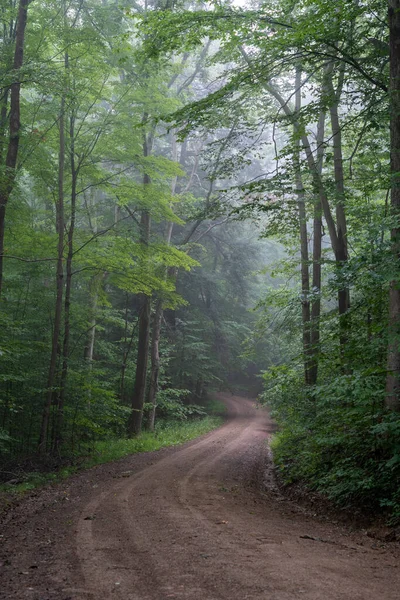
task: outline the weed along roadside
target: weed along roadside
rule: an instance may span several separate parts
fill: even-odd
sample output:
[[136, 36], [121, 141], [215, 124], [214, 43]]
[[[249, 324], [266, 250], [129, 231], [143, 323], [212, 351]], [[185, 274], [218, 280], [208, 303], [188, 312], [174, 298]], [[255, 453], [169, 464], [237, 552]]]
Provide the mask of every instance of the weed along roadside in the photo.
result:
[[[223, 422], [223, 417], [211, 415], [184, 422], [159, 423], [154, 432], [143, 432], [137, 437], [129, 439], [125, 438], [104, 440], [94, 442], [90, 454], [84, 453], [80, 456], [75, 457], [72, 464], [60, 468], [51, 472], [25, 472], [21, 469], [26, 465], [14, 466], [15, 472], [7, 473], [12, 482], [0, 484], [0, 513], [32, 490], [48, 485], [61, 482], [77, 472], [99, 465], [112, 462], [134, 454], [150, 452], [182, 444], [199, 437], [219, 427]], [[217, 402], [210, 404], [210, 411], [221, 412], [221, 405]]]

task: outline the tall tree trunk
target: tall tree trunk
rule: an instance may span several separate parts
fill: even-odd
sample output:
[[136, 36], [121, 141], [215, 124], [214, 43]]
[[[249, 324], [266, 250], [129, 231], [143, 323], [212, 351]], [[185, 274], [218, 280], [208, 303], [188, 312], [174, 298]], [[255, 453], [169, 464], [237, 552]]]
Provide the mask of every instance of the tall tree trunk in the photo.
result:
[[[343, 268], [348, 259], [347, 234], [347, 226], [345, 206], [345, 189], [343, 163], [342, 142], [341, 128], [338, 110], [339, 101], [343, 84], [344, 70], [344, 65], [342, 64], [339, 69], [339, 81], [337, 90], [334, 89], [332, 78], [332, 70], [326, 78], [327, 82], [327, 90], [331, 97], [330, 110], [334, 159], [335, 192], [336, 214], [336, 225], [338, 241], [338, 248], [335, 254], [337, 269], [340, 277], [342, 276]], [[338, 291], [338, 308], [340, 323], [340, 344], [342, 360], [344, 360], [344, 355], [348, 337], [348, 311], [350, 307], [350, 293], [347, 285], [342, 285]]]
[[158, 298], [156, 305], [156, 309], [153, 318], [153, 322], [151, 346], [151, 367], [149, 387], [148, 397], [148, 401], [151, 405], [148, 418], [148, 427], [149, 431], [154, 431], [155, 426], [156, 404], [158, 388], [160, 362], [159, 349], [159, 345], [161, 330], [163, 312], [162, 299]]
[[298, 116], [301, 109], [301, 77], [302, 71], [300, 66], [296, 67], [295, 92], [295, 109], [296, 117], [293, 128], [295, 138], [294, 142], [295, 146], [294, 150], [293, 159], [295, 171], [295, 179], [299, 221], [301, 268], [301, 292], [302, 314], [303, 344], [303, 356], [305, 384], [310, 385], [310, 366], [311, 338], [310, 323], [311, 319], [310, 308], [310, 287], [307, 219], [305, 204], [305, 195], [301, 171], [300, 154], [300, 133], [299, 120]]
[[6, 141], [6, 134], [8, 118], [9, 91], [9, 89], [5, 88], [0, 90], [0, 95], [1, 99], [0, 104], [0, 164], [3, 165], [4, 157], [4, 152]]
[[[143, 408], [146, 390], [147, 373], [150, 338], [151, 304], [151, 297], [147, 295], [142, 294], [142, 304], [139, 319], [138, 346], [134, 389], [132, 399], [132, 411], [128, 423], [128, 434], [131, 436], [140, 434], [142, 428]], [[142, 210], [141, 217], [140, 226], [141, 244], [148, 246], [150, 239], [151, 216], [148, 210]], [[143, 156], [149, 156], [151, 145], [145, 133], [143, 148]], [[143, 184], [145, 188], [151, 184], [150, 176], [145, 172], [143, 180]]]
[[[6, 208], [15, 183], [16, 170], [18, 155], [20, 135], [20, 93], [21, 87], [19, 71], [23, 65], [24, 55], [25, 32], [27, 23], [28, 7], [30, 0], [20, 0], [17, 21], [15, 39], [15, 47], [13, 67], [17, 81], [12, 84], [10, 88], [9, 140], [5, 164], [5, 173], [4, 180], [0, 188], [0, 297], [2, 292], [3, 280], [4, 242], [5, 228]], [[3, 106], [2, 117], [5, 116]]]
[[71, 302], [72, 280], [72, 266], [74, 251], [73, 245], [76, 217], [77, 183], [78, 172], [75, 162], [75, 146], [74, 142], [75, 134], [74, 128], [75, 122], [74, 115], [70, 116], [70, 165], [72, 178], [71, 187], [71, 206], [70, 225], [68, 229], [68, 237], [67, 244], [68, 250], [66, 264], [66, 278], [64, 308], [64, 332], [62, 354], [62, 367], [60, 383], [60, 390], [58, 398], [55, 426], [54, 444], [53, 448], [55, 452], [59, 451], [62, 443], [62, 432], [64, 417], [64, 410], [68, 371], [70, 332], [70, 316]]
[[128, 334], [128, 317], [129, 313], [128, 308], [129, 296], [128, 293], [126, 297], [125, 320], [125, 325], [124, 344], [122, 356], [121, 372], [120, 387], [120, 399], [123, 404], [125, 400], [125, 378], [128, 359], [132, 348], [135, 333], [136, 329], [139, 324], [139, 320], [133, 325], [129, 341], [129, 343], [127, 338]]
[[84, 350], [84, 358], [88, 367], [88, 374], [89, 384], [87, 394], [88, 405], [90, 406], [92, 396], [90, 384], [91, 384], [94, 359], [94, 352], [96, 336], [97, 314], [98, 306], [99, 290], [101, 286], [101, 282], [106, 274], [103, 272], [92, 277], [89, 287], [90, 289], [90, 304], [89, 325], [89, 329], [87, 334], [87, 338]]
[[[90, 325], [87, 337], [87, 339], [84, 351], [84, 358], [87, 362], [90, 374], [92, 371], [94, 356], [94, 351], [96, 334], [97, 314], [98, 296], [98, 292], [96, 288], [91, 294], [90, 317]], [[91, 398], [90, 388], [88, 393], [88, 397], [89, 403]]]
[[[391, 214], [396, 221], [391, 232], [392, 252], [398, 270], [400, 266], [400, 229], [398, 222], [400, 215], [400, 0], [389, 0], [388, 4], [389, 16], [390, 76], [390, 150], [391, 160], [390, 164], [391, 174]], [[400, 412], [400, 282], [398, 278], [390, 282], [389, 301], [389, 337], [387, 363], [386, 394], [385, 404], [388, 409]]]
[[142, 295], [142, 305], [139, 320], [138, 345], [135, 381], [132, 399], [132, 410], [128, 424], [128, 432], [130, 436], [136, 435], [140, 434], [142, 427], [143, 410], [146, 388], [148, 359], [150, 336], [151, 306], [151, 300], [150, 296]]
[[[147, 400], [151, 407], [149, 414], [148, 429], [154, 432], [155, 423], [157, 394], [159, 387], [158, 381], [159, 381], [160, 358], [159, 353], [159, 345], [163, 315], [163, 303], [162, 298], [157, 298], [155, 313], [153, 317], [153, 323], [151, 343], [151, 369], [148, 396]], [[178, 147], [175, 132], [171, 131], [171, 158], [174, 162], [178, 162]], [[173, 223], [169, 222], [166, 227], [165, 238], [166, 245], [170, 246], [173, 229]], [[186, 160], [186, 142], [181, 147], [180, 163], [183, 167]], [[173, 195], [177, 192], [178, 179], [176, 175], [171, 184], [171, 194]], [[165, 269], [164, 277], [167, 278], [168, 274], [168, 268]]]
[[39, 440], [38, 451], [42, 454], [46, 452], [49, 423], [56, 373], [58, 353], [58, 347], [61, 327], [64, 280], [64, 267], [63, 263], [64, 243], [64, 180], [65, 158], [65, 97], [63, 96], [61, 100], [61, 105], [59, 123], [59, 156], [58, 179], [58, 199], [56, 207], [56, 228], [58, 235], [58, 249], [56, 279], [56, 299], [51, 352], [47, 386], [47, 392], [45, 404], [43, 409], [41, 429]]
[[[84, 350], [84, 358], [87, 363], [89, 375], [89, 384], [87, 394], [88, 407], [90, 406], [92, 397], [91, 386], [94, 357], [94, 353], [96, 334], [97, 316], [99, 292], [102, 284], [102, 280], [106, 277], [106, 272], [95, 274], [91, 279], [89, 286], [90, 299], [89, 320], [89, 328], [86, 342]], [[95, 203], [94, 195], [90, 194], [90, 207], [93, 208], [94, 213], [92, 218], [90, 211], [88, 211], [89, 225], [93, 235], [98, 234], [98, 222]]]
[[[128, 434], [131, 436], [140, 434], [142, 429], [143, 409], [146, 391], [148, 360], [150, 341], [151, 313], [151, 296], [142, 294], [142, 304], [139, 318], [138, 345], [135, 377], [135, 381], [131, 404], [132, 410], [128, 423]], [[150, 240], [151, 222], [151, 218], [149, 210], [145, 209], [141, 211], [140, 232], [140, 241], [143, 246], [148, 247]], [[145, 158], [151, 155], [154, 137], [155, 127], [154, 124], [148, 134], [145, 129], [143, 137], [143, 155]], [[143, 178], [144, 197], [146, 197], [151, 181], [150, 176], [145, 172]], [[147, 125], [149, 116], [148, 113], [144, 113], [142, 120], [143, 127]]]
[[[160, 366], [159, 345], [163, 315], [163, 303], [162, 298], [158, 298], [156, 305], [156, 309], [153, 318], [153, 323], [151, 345], [151, 367], [149, 389], [147, 402], [152, 405], [149, 414], [149, 420], [148, 427], [150, 431], [154, 431], [156, 408], [156, 397], [158, 390], [159, 370]], [[169, 222], [166, 229], [165, 240], [167, 245], [170, 245], [172, 236], [173, 227], [173, 223]], [[172, 193], [174, 193], [176, 181], [172, 186]], [[168, 274], [168, 267], [165, 271], [165, 278]]]
[[[316, 385], [318, 376], [318, 360], [319, 354], [320, 332], [321, 289], [322, 281], [321, 275], [322, 271], [321, 261], [322, 257], [322, 208], [321, 201], [319, 196], [315, 196], [314, 201], [313, 230], [313, 248], [312, 271], [312, 294], [313, 296], [311, 310], [311, 354], [309, 374], [311, 385]], [[317, 130], [317, 166], [320, 176], [322, 171], [324, 151], [323, 145], [325, 133], [325, 113], [323, 110], [320, 115]]]

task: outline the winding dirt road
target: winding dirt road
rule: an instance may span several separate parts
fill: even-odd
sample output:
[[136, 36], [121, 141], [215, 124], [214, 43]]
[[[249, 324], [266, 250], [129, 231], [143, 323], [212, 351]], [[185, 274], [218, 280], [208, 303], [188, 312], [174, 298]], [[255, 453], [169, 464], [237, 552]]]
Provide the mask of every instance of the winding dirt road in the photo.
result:
[[359, 533], [350, 534], [344, 527], [320, 521], [281, 496], [274, 488], [266, 437], [272, 433], [273, 426], [266, 412], [255, 408], [253, 400], [223, 395], [230, 416], [223, 427], [182, 447], [132, 457], [82, 473], [63, 485], [37, 495], [14, 510], [3, 525], [0, 597], [8, 599], [57, 600], [225, 600], [377, 600], [400, 600], [399, 551], [396, 545], [377, 542]]

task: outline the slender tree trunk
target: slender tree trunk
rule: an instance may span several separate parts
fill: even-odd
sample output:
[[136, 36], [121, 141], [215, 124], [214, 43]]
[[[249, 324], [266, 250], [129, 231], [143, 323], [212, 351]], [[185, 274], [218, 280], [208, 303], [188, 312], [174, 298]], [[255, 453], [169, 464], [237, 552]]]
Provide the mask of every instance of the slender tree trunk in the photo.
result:
[[[152, 405], [149, 414], [148, 430], [154, 431], [155, 423], [157, 394], [159, 387], [158, 381], [159, 381], [160, 358], [159, 353], [159, 345], [163, 315], [163, 305], [162, 298], [157, 298], [156, 307], [153, 319], [153, 323], [151, 343], [151, 367], [149, 388], [147, 402]], [[175, 132], [171, 131], [171, 138], [172, 160], [177, 162], [178, 158], [178, 147]], [[173, 222], [168, 222], [166, 228], [165, 237], [165, 241], [168, 246], [170, 245], [173, 231]], [[181, 150], [180, 161], [182, 167], [186, 159], [186, 143], [184, 143]], [[171, 194], [174, 195], [177, 190], [178, 179], [176, 176], [171, 183]], [[165, 279], [168, 275], [168, 268], [166, 268], [164, 275]]]
[[[343, 163], [342, 142], [341, 128], [338, 110], [338, 105], [343, 83], [344, 65], [341, 65], [339, 72], [339, 82], [337, 91], [334, 89], [331, 72], [327, 78], [327, 90], [331, 97], [330, 112], [334, 158], [335, 193], [336, 213], [336, 226], [338, 241], [338, 248], [336, 254], [335, 252], [337, 268], [340, 278], [344, 266], [348, 260], [347, 233], [347, 225], [345, 207], [345, 189]], [[347, 285], [342, 285], [338, 291], [338, 304], [340, 335], [340, 345], [342, 360], [344, 360], [344, 355], [348, 337], [348, 311], [350, 307], [350, 293]]]
[[[142, 429], [143, 409], [146, 391], [148, 360], [150, 341], [151, 313], [151, 296], [142, 294], [142, 304], [139, 318], [138, 345], [135, 377], [135, 381], [131, 404], [132, 410], [128, 423], [128, 434], [131, 436], [140, 434]], [[142, 210], [141, 214], [140, 229], [140, 241], [143, 246], [148, 247], [150, 241], [151, 221], [150, 211], [146, 210]], [[144, 130], [143, 143], [143, 155], [145, 158], [151, 155], [154, 136], [154, 125], [149, 134]], [[143, 178], [144, 197], [146, 197], [151, 181], [150, 176], [145, 172]], [[145, 112], [141, 121], [144, 126], [147, 124], [149, 115]]]
[[[311, 310], [311, 354], [309, 375], [311, 385], [316, 385], [318, 376], [318, 360], [319, 354], [320, 332], [321, 289], [322, 281], [321, 275], [322, 271], [321, 258], [322, 260], [322, 208], [319, 196], [315, 196], [314, 201], [313, 230], [313, 248], [312, 271], [312, 292], [313, 296]], [[323, 146], [325, 131], [325, 112], [321, 111], [317, 129], [317, 166], [320, 176], [322, 171], [324, 151]]]
[[[310, 172], [313, 179], [315, 193], [319, 198], [321, 208], [327, 224], [331, 243], [335, 256], [336, 263], [339, 269], [342, 269], [347, 260], [347, 253], [345, 239], [338, 236], [334, 219], [331, 212], [328, 199], [321, 176], [318, 170], [318, 166], [314, 158], [307, 136], [303, 136], [303, 145], [305, 150]], [[338, 294], [338, 310], [340, 318], [345, 317], [347, 311], [349, 307], [349, 293], [347, 288], [342, 288]], [[340, 338], [341, 355], [343, 355], [347, 337], [341, 333]]]
[[[295, 139], [295, 147], [293, 157], [295, 172], [295, 179], [299, 222], [301, 265], [301, 292], [302, 314], [304, 375], [306, 385], [310, 385], [310, 367], [311, 337], [310, 324], [311, 319], [310, 308], [310, 290], [309, 259], [307, 221], [305, 202], [305, 195], [301, 171], [300, 156], [300, 131], [298, 117], [297, 116], [293, 126]], [[296, 67], [295, 94], [295, 109], [296, 115], [299, 115], [301, 108], [301, 67]]]
[[6, 141], [6, 134], [8, 118], [9, 91], [8, 88], [0, 90], [1, 103], [0, 114], [0, 164], [3, 164], [4, 156], [4, 149]]
[[[17, 81], [12, 84], [10, 90], [9, 140], [5, 164], [5, 172], [4, 179], [0, 187], [0, 297], [2, 291], [3, 279], [4, 243], [5, 227], [6, 209], [9, 199], [14, 188], [18, 155], [20, 135], [20, 95], [21, 85], [19, 79], [20, 76], [18, 72], [23, 67], [24, 53], [25, 33], [27, 21], [28, 7], [30, 0], [20, 0], [17, 21], [15, 39], [15, 49], [13, 67]], [[2, 115], [3, 119], [6, 114], [3, 106]]]
[[138, 347], [135, 382], [132, 399], [132, 412], [128, 424], [128, 432], [130, 436], [136, 435], [140, 434], [142, 428], [143, 408], [146, 390], [147, 372], [148, 358], [150, 338], [151, 302], [151, 297], [142, 295], [142, 305], [139, 320]]
[[310, 288], [309, 265], [308, 239], [306, 210], [305, 209], [304, 192], [301, 175], [296, 174], [296, 188], [300, 229], [301, 276], [301, 295], [302, 311], [303, 333], [303, 344], [304, 366], [305, 380], [306, 384], [310, 383], [309, 371], [310, 363], [311, 341], [310, 320], [311, 322], [310, 301]]
[[[163, 316], [163, 303], [162, 298], [158, 298], [156, 305], [156, 309], [153, 318], [153, 323], [151, 345], [151, 367], [149, 389], [147, 402], [151, 405], [149, 416], [149, 422], [148, 427], [150, 431], [154, 431], [156, 408], [156, 397], [159, 387], [158, 383], [159, 377], [160, 360], [159, 353], [159, 344], [161, 333], [161, 328]], [[170, 245], [174, 223], [170, 222], [167, 225], [165, 239], [167, 245]], [[165, 269], [165, 277], [167, 277], [168, 269]], [[174, 192], [176, 181], [172, 188], [172, 192]]]
[[64, 180], [65, 158], [65, 97], [63, 96], [61, 101], [61, 105], [59, 123], [59, 156], [58, 179], [58, 199], [56, 207], [57, 218], [56, 221], [56, 228], [58, 235], [58, 250], [56, 280], [56, 298], [51, 353], [47, 385], [47, 394], [42, 416], [42, 421], [38, 449], [41, 454], [46, 452], [49, 423], [56, 374], [59, 338], [61, 329], [64, 277], [63, 252], [64, 254]]
[[90, 383], [91, 385], [94, 357], [94, 352], [96, 336], [97, 314], [99, 293], [99, 289], [101, 285], [101, 281], [105, 277], [105, 273], [94, 275], [90, 283], [90, 312], [89, 329], [84, 350], [84, 358], [88, 366], [89, 378], [89, 383], [87, 395], [88, 405], [90, 406], [92, 397]]
[[[151, 303], [151, 297], [147, 295], [142, 294], [142, 303], [139, 321], [138, 344], [137, 358], [134, 389], [132, 399], [132, 411], [128, 423], [128, 434], [131, 436], [140, 434], [142, 428], [143, 408], [146, 390], [148, 359], [150, 339]], [[150, 239], [151, 218], [148, 210], [142, 210], [140, 225], [141, 235], [141, 244], [148, 246]], [[146, 134], [143, 146], [143, 153], [145, 157], [149, 155], [151, 146]], [[151, 182], [149, 175], [145, 172], [143, 180], [144, 187], [149, 186]], [[144, 121], [148, 119], [145, 115]]]
[[[400, 49], [400, 0], [389, 0], [388, 5], [389, 12], [390, 78], [390, 132], [391, 136], [390, 145], [391, 165], [391, 214], [395, 221], [391, 234], [392, 250], [395, 263], [398, 270], [400, 266], [400, 227], [398, 223], [400, 216]], [[389, 301], [389, 336], [387, 364], [386, 392], [385, 405], [389, 410], [400, 411], [400, 282], [397, 278], [390, 282]]]
[[64, 332], [62, 354], [62, 367], [60, 383], [60, 390], [58, 398], [54, 440], [54, 452], [59, 451], [62, 443], [62, 432], [64, 417], [64, 410], [68, 371], [70, 336], [70, 318], [72, 283], [72, 267], [74, 251], [73, 245], [76, 217], [77, 181], [78, 172], [76, 168], [75, 159], [75, 150], [74, 139], [75, 135], [74, 126], [74, 116], [70, 116], [70, 164], [72, 177], [71, 188], [71, 206], [70, 225], [68, 229], [68, 237], [67, 244], [68, 250], [66, 264], [66, 278], [64, 308]]
[[125, 315], [126, 320], [125, 341], [125, 348], [123, 353], [121, 370], [120, 393], [120, 399], [124, 404], [125, 396], [125, 378], [127, 363], [131, 349], [133, 344], [135, 332], [139, 324], [140, 316], [137, 322], [133, 326], [129, 342], [126, 346], [127, 339], [128, 319], [128, 312], [126, 309], [126, 317]]
[[98, 296], [97, 288], [91, 295], [91, 303], [90, 310], [91, 316], [90, 321], [90, 325], [84, 352], [84, 357], [87, 362], [89, 367], [89, 371], [92, 371], [92, 366], [94, 354], [96, 331], [97, 318], [96, 317], [97, 312]]
[[129, 297], [127, 293], [126, 296], [125, 316], [124, 337], [124, 343], [123, 348], [121, 369], [120, 390], [120, 400], [124, 403], [125, 379], [126, 367], [127, 360], [129, 353], [133, 340], [133, 331], [130, 339], [129, 346], [127, 337], [128, 333], [128, 325], [129, 303]]
[[339, 248], [338, 238], [334, 219], [330, 207], [328, 197], [325, 190], [321, 175], [319, 171], [317, 162], [314, 158], [310, 143], [307, 136], [303, 135], [302, 139], [303, 147], [305, 152], [310, 173], [313, 181], [314, 189], [314, 193], [319, 197], [325, 220], [327, 225], [331, 243], [335, 256], [337, 255]]
[[[89, 286], [90, 300], [89, 323], [89, 328], [86, 342], [84, 350], [84, 358], [88, 365], [89, 379], [89, 384], [87, 394], [87, 398], [88, 406], [90, 406], [92, 397], [91, 386], [94, 357], [94, 352], [96, 335], [97, 315], [99, 292], [102, 280], [106, 277], [106, 272], [105, 272], [92, 276]], [[89, 210], [88, 214], [89, 220], [89, 225], [93, 235], [96, 235], [98, 231], [96, 207], [93, 195], [92, 193], [90, 196], [90, 206], [94, 212], [92, 218]]]
[[151, 405], [148, 418], [148, 427], [149, 431], [154, 431], [155, 426], [156, 406], [156, 402], [158, 389], [159, 371], [160, 366], [159, 345], [163, 312], [162, 304], [162, 300], [161, 298], [157, 300], [156, 308], [153, 319], [152, 337], [151, 344], [151, 369], [149, 386], [148, 401]]

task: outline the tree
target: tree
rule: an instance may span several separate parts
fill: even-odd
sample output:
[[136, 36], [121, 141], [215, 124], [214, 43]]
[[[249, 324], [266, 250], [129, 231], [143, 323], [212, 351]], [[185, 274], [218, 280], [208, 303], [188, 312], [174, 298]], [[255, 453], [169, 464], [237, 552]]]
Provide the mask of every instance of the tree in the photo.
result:
[[[1, 167], [3, 174], [0, 189], [0, 296], [2, 291], [3, 277], [4, 241], [5, 229], [6, 209], [15, 184], [16, 172], [18, 156], [21, 124], [20, 120], [21, 112], [20, 105], [21, 83], [21, 72], [24, 61], [25, 32], [27, 23], [28, 9], [31, 0], [20, 0], [18, 7], [18, 15], [16, 20], [15, 35], [10, 36], [15, 42], [14, 58], [10, 75], [17, 80], [2, 88], [1, 133], [2, 136], [7, 119], [8, 105], [8, 97], [10, 97], [9, 129], [7, 151], [5, 157], [1, 155], [2, 162]], [[9, 31], [15, 31], [11, 22]]]
[[[390, 79], [389, 91], [390, 97], [390, 160], [391, 182], [391, 214], [393, 218], [393, 224], [391, 233], [392, 249], [396, 273], [398, 268], [400, 256], [399, 249], [400, 230], [398, 226], [398, 221], [400, 213], [400, 87], [400, 57], [398, 47], [400, 40], [400, 3], [396, 0], [390, 0], [388, 4], [389, 16]], [[389, 310], [389, 343], [387, 365], [386, 394], [386, 405], [390, 410], [400, 411], [400, 295], [399, 281], [395, 276], [390, 283]]]

